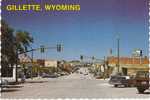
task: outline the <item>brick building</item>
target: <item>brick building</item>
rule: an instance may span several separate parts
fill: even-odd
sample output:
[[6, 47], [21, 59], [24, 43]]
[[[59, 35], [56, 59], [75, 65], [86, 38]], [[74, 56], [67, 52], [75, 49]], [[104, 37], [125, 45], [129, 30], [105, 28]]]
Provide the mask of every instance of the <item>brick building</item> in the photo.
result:
[[[145, 70], [149, 70], [149, 58], [147, 57], [141, 57], [143, 58], [137, 57], [120, 57], [119, 60], [120, 69], [119, 67], [120, 72], [121, 72], [125, 75], [135, 75], [137, 71]], [[111, 68], [112, 66], [116, 73], [116, 71], [115, 69], [117, 68], [116, 66], [118, 62], [118, 58], [113, 56], [107, 58], [108, 64]]]
[[[120, 57], [119, 59], [119, 63], [122, 64], [149, 64], [149, 59], [147, 57], [141, 58], [139, 58], [135, 57], [137, 58], [131, 57]], [[117, 64], [118, 60], [118, 59], [119, 58], [115, 57], [111, 56], [113, 57], [108, 57], [107, 59], [110, 65], [111, 64]]]

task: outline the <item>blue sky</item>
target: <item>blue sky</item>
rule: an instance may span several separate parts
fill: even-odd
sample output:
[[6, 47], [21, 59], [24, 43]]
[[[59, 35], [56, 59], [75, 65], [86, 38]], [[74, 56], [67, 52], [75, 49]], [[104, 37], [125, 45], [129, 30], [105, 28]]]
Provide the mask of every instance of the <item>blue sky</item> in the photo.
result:
[[[81, 0], [74, 0], [70, 1], [66, 0], [52, 0], [52, 3], [59, 3], [59, 4], [63, 2], [68, 3], [79, 3], [81, 6], [81, 11], [77, 12], [37, 12], [39, 13], [32, 12], [28, 13], [22, 12], [9, 12], [5, 10], [2, 11], [2, 18], [8, 22], [10, 26], [17, 30], [25, 30], [29, 32], [33, 35], [34, 41], [32, 45], [35, 49], [41, 45], [50, 46], [54, 46], [58, 43], [62, 43], [64, 46], [63, 52], [59, 53], [55, 50], [47, 50], [43, 55], [38, 51], [34, 53], [35, 58], [58, 59], [68, 59], [66, 60], [78, 59], [81, 54], [89, 56], [95, 56], [98, 58], [103, 58], [103, 56], [108, 56], [110, 48], [112, 48], [114, 57], [116, 53], [117, 48], [116, 41], [117, 34], [119, 34], [120, 40], [120, 56], [130, 56], [134, 48], [142, 48], [144, 55], [148, 55], [148, 11], [147, 0]], [[9, 2], [3, 2], [2, 8], [6, 4], [11, 4], [10, 0]], [[42, 4], [45, 2], [39, 2]]]

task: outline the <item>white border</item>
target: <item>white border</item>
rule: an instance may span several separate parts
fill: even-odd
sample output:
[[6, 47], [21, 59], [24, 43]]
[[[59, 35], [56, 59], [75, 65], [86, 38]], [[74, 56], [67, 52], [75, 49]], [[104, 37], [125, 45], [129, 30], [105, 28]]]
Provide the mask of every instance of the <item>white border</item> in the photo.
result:
[[[1, 29], [0, 31], [0, 84], [1, 82]], [[0, 30], [1, 28], [1, 1], [3, 0], [0, 0]], [[3, 89], [0, 88], [0, 93], [1, 92], [1, 90]], [[1, 97], [1, 93], [0, 94], [0, 98]]]
[[[149, 50], [148, 48], [149, 58], [149, 80], [150, 78], [150, 0], [148, 0], [148, 25], [149, 29], [148, 27], [149, 36], [148, 34], [149, 42], [148, 40], [149, 48], [148, 46]], [[150, 80], [149, 83], [150, 85]], [[150, 90], [150, 87], [149, 88]]]

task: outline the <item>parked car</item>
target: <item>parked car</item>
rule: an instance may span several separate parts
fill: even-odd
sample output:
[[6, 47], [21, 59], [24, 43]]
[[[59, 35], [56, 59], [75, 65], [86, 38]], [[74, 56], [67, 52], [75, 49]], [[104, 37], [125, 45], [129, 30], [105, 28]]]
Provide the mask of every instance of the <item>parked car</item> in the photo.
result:
[[69, 73], [65, 72], [61, 72], [60, 75], [61, 76], [69, 75]]
[[45, 72], [42, 76], [42, 78], [56, 78], [60, 76], [56, 74], [46, 74]]
[[125, 87], [129, 86], [128, 81], [130, 78], [129, 76], [115, 75], [111, 76], [111, 77], [109, 81], [109, 84], [114, 85], [114, 87], [117, 87], [123, 85]]
[[139, 93], [144, 93], [144, 92], [147, 88], [148, 90], [150, 86], [150, 82], [149, 73], [148, 71], [138, 71], [136, 75], [136, 87]]
[[104, 77], [102, 76], [98, 75], [94, 77], [97, 79], [102, 79]]
[[88, 73], [84, 73], [84, 75], [88, 75]]
[[130, 79], [128, 79], [128, 86], [131, 87], [135, 87], [136, 85], [136, 81], [135, 77], [130, 77]]

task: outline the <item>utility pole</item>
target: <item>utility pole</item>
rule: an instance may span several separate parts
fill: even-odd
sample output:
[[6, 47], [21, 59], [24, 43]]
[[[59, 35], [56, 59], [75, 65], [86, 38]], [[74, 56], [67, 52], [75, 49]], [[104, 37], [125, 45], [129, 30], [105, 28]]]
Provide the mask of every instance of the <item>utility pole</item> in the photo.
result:
[[117, 41], [117, 70], [119, 74], [120, 64], [120, 40], [118, 36]]

